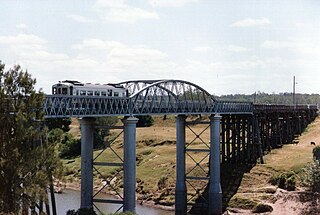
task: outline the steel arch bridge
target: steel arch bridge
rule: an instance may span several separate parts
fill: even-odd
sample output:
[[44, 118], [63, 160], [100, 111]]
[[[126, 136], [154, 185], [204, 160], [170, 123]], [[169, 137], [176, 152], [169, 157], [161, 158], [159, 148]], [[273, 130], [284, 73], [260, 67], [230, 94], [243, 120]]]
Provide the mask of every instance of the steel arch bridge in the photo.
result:
[[111, 116], [131, 116], [135, 115], [164, 114], [190, 114], [235, 113], [252, 114], [253, 110], [253, 104], [249, 102], [238, 102], [218, 101], [204, 89], [197, 85], [190, 82], [179, 80], [138, 80], [118, 83], [128, 90], [130, 97], [109, 97], [87, 96], [73, 96], [51, 95], [46, 96], [44, 104], [45, 117], [49, 118], [70, 117], [88, 117]]
[[[189, 204], [186, 193], [193, 188], [196, 192], [192, 198], [197, 197], [201, 200], [202, 193], [193, 187], [191, 183], [201, 183], [208, 186], [208, 198], [198, 204], [202, 207], [208, 208], [209, 214], [222, 214], [222, 193], [220, 181], [220, 163], [254, 163], [260, 158], [262, 164], [264, 152], [271, 149], [293, 141], [296, 135], [300, 135], [304, 128], [316, 118], [318, 109], [317, 105], [282, 105], [254, 104], [250, 102], [233, 102], [217, 100], [205, 90], [199, 86], [190, 82], [179, 80], [136, 80], [118, 83], [128, 90], [129, 97], [70, 96], [54, 95], [47, 95], [43, 106], [46, 118], [75, 117], [82, 118], [80, 122], [81, 126], [81, 208], [92, 207], [93, 202], [115, 203], [123, 204], [124, 211], [135, 211], [136, 171], [136, 128], [137, 118], [131, 116], [146, 115], [162, 115], [172, 114], [177, 115], [176, 122], [176, 176], [175, 199], [175, 214], [187, 214], [187, 204]], [[94, 161], [101, 153], [93, 160], [93, 132], [96, 127], [93, 118], [104, 116], [129, 116], [123, 119], [123, 126], [115, 126], [114, 128], [123, 130], [123, 148], [124, 154], [123, 159], [119, 157], [122, 163], [99, 162]], [[93, 174], [92, 170], [94, 165], [99, 166], [123, 166], [124, 171], [124, 195], [119, 201], [95, 198], [97, 194], [93, 195]], [[197, 123], [207, 124], [204, 130], [199, 133], [192, 132], [196, 139], [201, 139], [202, 147], [198, 144], [190, 145], [194, 142], [186, 143], [186, 129]], [[194, 122], [186, 121], [186, 116], [195, 114], [208, 114], [210, 121]], [[209, 142], [202, 141], [201, 135], [207, 128], [210, 133]], [[194, 161], [191, 171], [186, 171], [186, 156]], [[192, 169], [201, 168], [204, 175], [193, 175]], [[203, 157], [200, 161], [196, 161], [191, 155], [196, 154]], [[112, 149], [111, 143], [107, 143], [104, 149]], [[209, 166], [201, 166], [204, 162], [208, 162]], [[112, 129], [110, 126], [105, 129]]]

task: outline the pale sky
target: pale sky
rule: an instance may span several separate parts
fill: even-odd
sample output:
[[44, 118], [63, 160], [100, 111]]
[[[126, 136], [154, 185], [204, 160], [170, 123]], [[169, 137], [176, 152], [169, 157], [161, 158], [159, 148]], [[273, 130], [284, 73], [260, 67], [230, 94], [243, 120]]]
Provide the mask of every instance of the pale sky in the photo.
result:
[[94, 83], [115, 83], [128, 80], [147, 79], [178, 79], [194, 82], [214, 95], [231, 94], [251, 94], [257, 91], [271, 93], [292, 92], [292, 79], [295, 74], [297, 83], [296, 88], [297, 93], [320, 93], [320, 1], [316, 0], [145, 0], [54, 0], [50, 1], [36, 0], [21, 1], [3, 0], [0, 3], [1, 14], [0, 43], [0, 59], [7, 69], [15, 64], [19, 64], [37, 79], [37, 88], [42, 88], [47, 93], [51, 93], [51, 85], [61, 80], [68, 79]]

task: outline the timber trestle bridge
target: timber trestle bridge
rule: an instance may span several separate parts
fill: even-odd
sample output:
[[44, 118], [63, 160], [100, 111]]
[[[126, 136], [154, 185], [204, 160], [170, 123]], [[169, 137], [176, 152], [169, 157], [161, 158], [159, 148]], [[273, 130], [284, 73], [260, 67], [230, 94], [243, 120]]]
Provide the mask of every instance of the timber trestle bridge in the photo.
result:
[[[308, 124], [317, 117], [318, 105], [281, 105], [255, 104], [248, 102], [233, 102], [217, 100], [205, 90], [199, 86], [190, 82], [179, 80], [139, 80], [118, 83], [128, 90], [129, 97], [68, 96], [56, 95], [47, 95], [44, 104], [45, 118], [77, 117], [81, 119], [81, 208], [91, 208], [97, 203], [119, 203], [121, 208], [125, 211], [136, 211], [136, 124], [138, 119], [133, 116], [146, 115], [176, 115], [176, 173], [175, 196], [175, 214], [186, 214], [189, 206], [195, 204], [195, 198], [199, 198], [203, 189], [208, 186], [208, 197], [204, 199], [202, 207], [206, 207], [209, 214], [222, 214], [222, 192], [220, 182], [220, 163], [254, 163], [258, 161], [263, 163], [263, 156], [265, 152], [285, 144], [292, 143], [295, 137], [301, 134]], [[94, 118], [104, 116], [123, 116], [123, 126], [117, 126], [116, 129], [123, 129], [123, 157], [119, 163], [98, 162], [93, 156], [93, 133], [95, 129]], [[93, 169], [97, 170], [96, 166], [116, 166], [123, 167], [123, 195], [119, 193], [119, 200], [105, 199], [99, 199], [93, 190]], [[188, 121], [187, 117], [193, 115], [208, 115], [209, 117], [203, 121]], [[197, 132], [191, 127], [195, 124], [205, 124], [203, 131]], [[206, 130], [210, 133], [209, 141], [205, 141], [201, 136]], [[185, 135], [189, 131], [194, 134], [193, 140], [188, 142]], [[111, 179], [106, 179], [106, 186], [112, 187]], [[107, 143], [105, 149], [112, 148], [112, 143]], [[186, 164], [187, 159], [192, 161], [191, 167]], [[200, 184], [203, 188], [199, 190], [196, 184]], [[113, 129], [111, 126], [105, 129]]]

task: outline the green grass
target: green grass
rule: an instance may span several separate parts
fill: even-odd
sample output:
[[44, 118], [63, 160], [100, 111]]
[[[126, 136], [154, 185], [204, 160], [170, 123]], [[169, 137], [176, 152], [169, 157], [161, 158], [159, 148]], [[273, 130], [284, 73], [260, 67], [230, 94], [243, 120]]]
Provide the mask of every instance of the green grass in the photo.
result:
[[[147, 128], [137, 128], [137, 145], [136, 149], [137, 159], [137, 176], [139, 192], [143, 194], [149, 194], [149, 198], [162, 204], [168, 205], [172, 205], [174, 201], [175, 173], [176, 161], [175, 131], [175, 117], [169, 116], [164, 122], [161, 117], [155, 117], [155, 125]], [[96, 167], [103, 176], [102, 177], [94, 171], [94, 181], [98, 186], [101, 182], [103, 177], [110, 179], [117, 173], [120, 172], [117, 176], [117, 181], [116, 185], [121, 192], [122, 167], [103, 167], [99, 166]], [[67, 179], [80, 178], [80, 156], [71, 160], [64, 160]], [[100, 162], [121, 162], [111, 150], [107, 148], [95, 161]], [[123, 159], [123, 135], [119, 135], [121, 136], [111, 145], [114, 151]], [[189, 153], [195, 160], [200, 161], [205, 155], [205, 153], [195, 153], [191, 152]], [[207, 148], [198, 140], [189, 146], [191, 148]], [[189, 170], [196, 164], [186, 155], [186, 160], [187, 170]], [[76, 127], [77, 121], [72, 123], [72, 133], [78, 137], [79, 133]], [[207, 125], [191, 126], [199, 134]], [[191, 131], [187, 129], [187, 141], [191, 141], [195, 138]], [[109, 139], [112, 139], [120, 133], [120, 130], [112, 130]], [[162, 177], [167, 179], [165, 180], [166, 188], [157, 186]], [[208, 170], [208, 156], [201, 164], [202, 168]], [[201, 136], [208, 144], [209, 140], [209, 131], [207, 131]], [[191, 172], [195, 175], [205, 174], [198, 168]], [[102, 150], [98, 150], [93, 153], [95, 158]], [[188, 194], [193, 194], [196, 192], [190, 188]], [[199, 188], [204, 185], [199, 183], [194, 186]]]
[[257, 204], [258, 206], [258, 201], [251, 198], [247, 198], [242, 196], [237, 196], [236, 194], [231, 200], [229, 203], [229, 207], [235, 208], [248, 209], [253, 209]]
[[[250, 209], [254, 208], [259, 202], [267, 200], [274, 201], [273, 195], [277, 187], [271, 187], [269, 179], [276, 174], [289, 173], [296, 175], [298, 180], [302, 169], [306, 164], [312, 161], [312, 148], [310, 145], [310, 139], [315, 139], [320, 132], [320, 119], [318, 118], [315, 123], [311, 124], [299, 139], [299, 144], [294, 144], [286, 145], [279, 149], [275, 149], [265, 156], [264, 155], [265, 164], [258, 164], [254, 166], [237, 164], [226, 165], [221, 167], [224, 199], [226, 206]], [[176, 153], [175, 140], [175, 120], [173, 116], [168, 116], [167, 120], [163, 121], [161, 117], [156, 117], [154, 126], [137, 129], [137, 174], [139, 193], [146, 196], [140, 198], [157, 201], [163, 204], [172, 204], [174, 200], [174, 196], [175, 176]], [[68, 176], [65, 178], [79, 178], [80, 157], [73, 159], [64, 161]], [[109, 150], [105, 150], [97, 160], [103, 162], [119, 162], [118, 158]], [[109, 177], [122, 170], [122, 167], [99, 167], [99, 170], [104, 176]], [[113, 144], [113, 148], [122, 158], [123, 154], [122, 136]], [[186, 155], [187, 172], [196, 164]], [[201, 143], [197, 140], [189, 148], [205, 148], [206, 146]], [[198, 161], [204, 157], [204, 153], [189, 153]], [[200, 133], [207, 125], [191, 126], [196, 132]], [[193, 141], [194, 137], [191, 131], [187, 129], [187, 142]], [[165, 178], [166, 189], [158, 185], [160, 178]], [[209, 133], [207, 130], [202, 137], [208, 144], [209, 141]], [[202, 175], [202, 171], [198, 168], [191, 172], [196, 175]], [[208, 157], [200, 165], [207, 170]], [[95, 183], [101, 182], [99, 176], [95, 173]], [[115, 129], [112, 134], [114, 136], [121, 131]], [[199, 188], [204, 184], [196, 183], [195, 186]], [[189, 188], [188, 195], [195, 193]], [[95, 157], [101, 150], [99, 150], [94, 152]], [[117, 177], [121, 182], [121, 174]], [[72, 131], [77, 134], [75, 127]]]

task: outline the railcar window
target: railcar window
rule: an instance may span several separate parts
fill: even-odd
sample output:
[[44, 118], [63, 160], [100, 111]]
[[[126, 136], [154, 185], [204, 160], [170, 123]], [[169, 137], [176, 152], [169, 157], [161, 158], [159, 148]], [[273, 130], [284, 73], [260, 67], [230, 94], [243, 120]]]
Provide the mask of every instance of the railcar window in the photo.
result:
[[81, 90], [80, 93], [81, 96], [85, 96], [86, 95], [86, 91], [85, 90]]
[[77, 95], [79, 95], [79, 90], [76, 90], [75, 95], [79, 96]]
[[96, 96], [100, 96], [100, 91], [95, 91], [94, 94]]
[[114, 92], [114, 96], [117, 97], [119, 96], [119, 93], [118, 92]]
[[58, 88], [58, 94], [61, 94], [61, 88]]
[[108, 89], [108, 96], [112, 96], [112, 90]]
[[66, 88], [62, 88], [62, 93], [63, 95], [67, 95], [68, 93], [68, 89]]
[[107, 96], [107, 95], [106, 91], [102, 91], [101, 94], [101, 96]]
[[88, 96], [92, 96], [93, 95], [93, 91], [88, 91], [87, 94]]
[[52, 90], [52, 94], [57, 94], [57, 88], [53, 87]]

